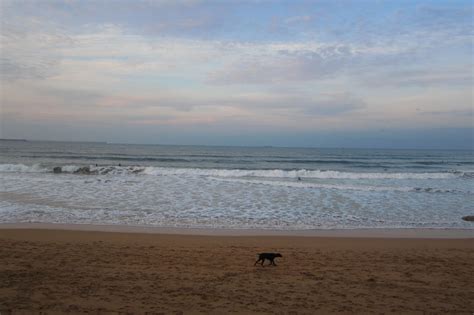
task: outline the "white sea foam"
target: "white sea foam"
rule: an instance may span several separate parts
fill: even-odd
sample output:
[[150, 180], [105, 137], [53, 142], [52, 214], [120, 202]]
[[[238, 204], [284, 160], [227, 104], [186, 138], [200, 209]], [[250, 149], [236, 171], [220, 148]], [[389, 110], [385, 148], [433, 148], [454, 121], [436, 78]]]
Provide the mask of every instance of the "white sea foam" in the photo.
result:
[[38, 164], [35, 164], [31, 166], [29, 166], [22, 164], [0, 164], [0, 172], [14, 172], [31, 173], [35, 173], [46, 172], [49, 170], [46, 168], [42, 167]]
[[[459, 177], [465, 177], [465, 172], [430, 172], [420, 173], [406, 172], [402, 173], [382, 172], [349, 172], [299, 169], [301, 170], [284, 170], [280, 169], [266, 170], [218, 169], [178, 168], [152, 167], [128, 166], [90, 166], [90, 171], [94, 174], [119, 174], [123, 175], [132, 174], [141, 174], [159, 176], [175, 175], [188, 176], [201, 176], [226, 177], [238, 178], [243, 177], [276, 178], [292, 178], [327, 179], [433, 179], [451, 179]], [[11, 172], [34, 173], [52, 171], [52, 168], [46, 168], [37, 164], [30, 166], [22, 164], [0, 164], [0, 172]], [[75, 165], [66, 165], [61, 167], [63, 172], [68, 173], [73, 173], [85, 166]]]
[[[354, 150], [266, 148], [173, 147], [31, 142], [14, 144], [9, 142], [2, 145], [0, 160], [0, 222], [25, 222], [148, 225], [156, 226], [294, 229], [396, 227], [474, 228], [470, 223], [460, 219], [472, 212], [474, 169], [472, 152], [374, 150]], [[61, 174], [55, 174], [54, 167], [61, 167]]]
[[414, 191], [416, 188], [408, 187], [402, 187], [380, 186], [357, 185], [335, 184], [326, 184], [306, 182], [285, 181], [263, 180], [249, 180], [243, 179], [221, 178], [215, 177], [212, 179], [223, 181], [236, 182], [244, 184], [256, 184], [274, 186], [288, 187], [295, 188], [321, 188], [328, 189], [349, 190], [372, 191], [399, 191], [403, 192]]
[[[108, 173], [104, 176], [80, 176], [69, 174], [10, 172], [1, 174], [2, 182], [0, 193], [0, 222], [44, 222], [102, 224], [117, 224], [194, 227], [302, 229], [313, 228], [421, 227], [456, 227], [469, 228], [468, 223], [459, 219], [469, 213], [472, 195], [452, 193], [442, 194], [436, 193], [438, 188], [464, 190], [467, 181], [455, 178], [441, 182], [420, 180], [407, 181], [387, 180], [370, 181], [334, 180], [308, 180], [298, 181], [292, 178], [235, 177], [191, 175], [187, 173], [158, 176], [130, 174], [127, 167], [113, 169], [122, 170], [128, 175]], [[65, 168], [73, 173], [78, 168], [70, 166]], [[419, 189], [405, 187], [411, 184], [420, 185]], [[426, 194], [434, 192], [428, 199]]]
[[80, 166], [76, 165], [66, 165], [61, 167], [62, 171], [62, 172], [69, 173], [73, 173], [77, 171], [78, 169], [79, 171]]
[[143, 171], [144, 174], [153, 175], [186, 175], [203, 176], [226, 177], [252, 177], [275, 178], [296, 178], [333, 179], [449, 179], [458, 177], [459, 175], [452, 173], [365, 173], [348, 172], [332, 171], [310, 170], [300, 169], [302, 170], [282, 170], [278, 169], [272, 170], [253, 170], [231, 169], [204, 169], [182, 168], [172, 168], [146, 167]]

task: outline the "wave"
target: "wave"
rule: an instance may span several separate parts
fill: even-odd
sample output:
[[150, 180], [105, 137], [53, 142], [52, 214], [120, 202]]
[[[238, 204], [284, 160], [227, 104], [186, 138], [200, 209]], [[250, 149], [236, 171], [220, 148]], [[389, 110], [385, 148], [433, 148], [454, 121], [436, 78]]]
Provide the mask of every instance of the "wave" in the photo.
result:
[[[19, 157], [30, 158], [42, 158], [64, 160], [77, 160], [92, 161], [107, 160], [111, 161], [146, 162], [207, 162], [228, 163], [226, 162], [239, 163], [259, 162], [274, 163], [303, 164], [328, 164], [351, 165], [358, 165], [366, 167], [391, 167], [400, 165], [400, 160], [406, 159], [388, 159], [357, 157], [349, 157], [345, 158], [335, 157], [329, 157], [321, 159], [305, 158], [294, 158], [286, 156], [260, 156], [242, 155], [238, 156], [226, 155], [202, 154], [188, 154], [177, 157], [172, 155], [162, 155], [140, 156], [129, 154], [119, 154], [121, 153], [91, 155], [83, 154], [79, 154], [72, 152], [48, 152], [48, 154], [44, 154], [33, 152], [23, 155]], [[474, 161], [454, 160], [416, 160], [409, 158], [404, 164], [408, 165], [427, 166], [464, 165], [473, 165]]]
[[39, 156], [31, 155], [24, 155], [20, 157], [35, 158], [39, 158], [39, 157], [43, 158], [65, 160], [63, 159], [70, 160], [79, 160], [92, 161], [107, 160], [114, 161], [147, 162], [193, 162], [189, 159], [166, 157], [135, 157], [113, 156], [88, 156], [66, 155], [43, 155]]
[[289, 187], [296, 188], [323, 188], [327, 189], [350, 190], [377, 191], [410, 191], [413, 189], [409, 187], [383, 187], [377, 186], [355, 185], [333, 184], [326, 184], [295, 181], [291, 182], [287, 181], [256, 180], [252, 180], [225, 178], [213, 178], [213, 179], [222, 181], [243, 183], [248, 184], [259, 184], [271, 186]]
[[462, 177], [468, 179], [474, 178], [474, 172], [470, 172], [468, 171], [464, 172], [458, 171], [459, 172], [455, 172], [455, 173], [460, 175]]
[[282, 170], [278, 169], [272, 170], [253, 170], [231, 169], [208, 169], [174, 168], [146, 167], [142, 173], [152, 175], [192, 175], [203, 176], [226, 177], [250, 177], [273, 178], [296, 178], [327, 179], [447, 179], [459, 177], [459, 175], [452, 173], [376, 173], [348, 172], [335, 171], [307, 170], [303, 169], [299, 170]]
[[[350, 191], [399, 192], [428, 193], [447, 193], [474, 194], [472, 190], [416, 186], [419, 182], [412, 186], [406, 186], [407, 182], [390, 181], [386, 182], [375, 182], [370, 180], [398, 179], [405, 180], [413, 179], [417, 180], [444, 179], [474, 179], [474, 172], [426, 173], [357, 173], [334, 171], [292, 170], [252, 170], [230, 169], [207, 169], [173, 168], [129, 166], [95, 166], [65, 165], [60, 167], [61, 173], [68, 174], [92, 175], [141, 176], [147, 177], [152, 176], [172, 176], [191, 179], [201, 177], [212, 180], [252, 185], [263, 185], [277, 187], [285, 187], [301, 189], [325, 189]], [[37, 164], [30, 166], [22, 164], [0, 164], [0, 172], [19, 173], [54, 173], [53, 168], [48, 168]], [[332, 179], [344, 179], [347, 181], [329, 181]], [[368, 178], [370, 181], [360, 181]], [[124, 180], [131, 180], [125, 176]]]
[[[141, 166], [99, 166], [67, 165], [60, 168], [63, 173], [76, 173], [97, 175], [116, 174], [126, 175], [129, 174], [141, 174], [155, 176], [168, 176], [172, 175], [193, 176], [208, 176], [226, 178], [226, 177], [239, 178], [251, 177], [264, 178], [279, 178], [326, 179], [351, 179], [355, 180], [362, 179], [433, 179], [474, 178], [474, 172], [464, 171], [438, 172], [426, 172], [422, 173], [408, 172], [349, 172], [330, 170], [311, 170], [301, 169], [297, 170], [269, 169], [258, 169], [254, 170], [236, 169], [210, 169], [188, 168], [145, 167]], [[45, 167], [38, 164], [30, 166], [22, 164], [0, 164], [0, 172], [15, 172], [26, 173], [53, 172], [53, 167]]]
[[46, 172], [50, 171], [46, 168], [40, 166], [40, 164], [35, 164], [31, 166], [29, 166], [22, 164], [0, 164], [0, 172], [11, 172], [32, 173]]
[[467, 192], [454, 189], [443, 189], [427, 187], [405, 187], [383, 186], [358, 185], [336, 184], [327, 184], [306, 182], [294, 181], [292, 182], [288, 181], [256, 180], [252, 180], [229, 178], [213, 178], [213, 179], [222, 181], [243, 183], [246, 184], [258, 184], [272, 186], [299, 188], [319, 188], [328, 189], [347, 190], [370, 191], [384, 191], [407, 192], [443, 193], [465, 193]]

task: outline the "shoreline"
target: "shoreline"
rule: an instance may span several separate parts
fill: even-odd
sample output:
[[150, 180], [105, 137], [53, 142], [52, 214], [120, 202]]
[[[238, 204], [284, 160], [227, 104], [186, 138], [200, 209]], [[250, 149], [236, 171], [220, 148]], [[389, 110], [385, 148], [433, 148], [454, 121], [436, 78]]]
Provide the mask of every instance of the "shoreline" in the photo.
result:
[[474, 229], [448, 229], [426, 228], [372, 228], [350, 229], [325, 229], [303, 230], [283, 230], [261, 229], [236, 229], [214, 228], [187, 228], [144, 226], [115, 225], [73, 224], [39, 223], [0, 223], [0, 230], [42, 230], [75, 231], [106, 232], [117, 233], [152, 234], [177, 235], [214, 236], [252, 236], [256, 237], [263, 236], [335, 238], [375, 238], [418, 239], [469, 239], [474, 238]]

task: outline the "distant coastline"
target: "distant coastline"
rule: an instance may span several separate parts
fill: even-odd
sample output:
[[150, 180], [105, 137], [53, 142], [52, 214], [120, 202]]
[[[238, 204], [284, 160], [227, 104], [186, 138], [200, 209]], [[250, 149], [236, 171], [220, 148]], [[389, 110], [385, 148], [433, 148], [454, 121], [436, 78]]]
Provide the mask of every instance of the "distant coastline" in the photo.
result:
[[102, 144], [109, 144], [108, 142], [104, 141], [71, 141], [51, 140], [37, 140], [17, 139], [10, 139], [0, 138], [0, 141], [22, 142], [48, 142], [67, 143], [83, 143]]
[[13, 141], [22, 142], [26, 142], [29, 140], [23, 139], [8, 139], [0, 138], [0, 141]]

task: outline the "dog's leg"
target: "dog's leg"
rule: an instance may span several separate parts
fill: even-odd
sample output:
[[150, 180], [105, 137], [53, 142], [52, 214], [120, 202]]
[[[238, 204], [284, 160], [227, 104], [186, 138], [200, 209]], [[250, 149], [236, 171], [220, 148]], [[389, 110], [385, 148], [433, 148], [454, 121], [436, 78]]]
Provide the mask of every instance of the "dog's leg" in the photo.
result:
[[254, 264], [254, 266], [258, 263], [261, 259], [258, 259]]

